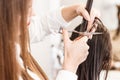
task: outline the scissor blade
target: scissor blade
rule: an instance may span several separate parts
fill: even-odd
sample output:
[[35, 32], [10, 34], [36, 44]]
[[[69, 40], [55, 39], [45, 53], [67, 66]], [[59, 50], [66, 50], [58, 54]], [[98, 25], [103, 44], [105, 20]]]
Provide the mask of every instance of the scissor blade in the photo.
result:
[[104, 34], [101, 32], [83, 32], [73, 31], [69, 31], [67, 32], [72, 32], [77, 33], [81, 35], [93, 35]]
[[104, 34], [102, 32], [88, 32], [88, 33], [93, 35]]

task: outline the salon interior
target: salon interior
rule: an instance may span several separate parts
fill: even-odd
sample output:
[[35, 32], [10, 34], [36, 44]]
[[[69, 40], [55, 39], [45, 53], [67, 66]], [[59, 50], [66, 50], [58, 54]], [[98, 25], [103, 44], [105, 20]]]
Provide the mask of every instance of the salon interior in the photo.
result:
[[[111, 67], [108, 73], [108, 77], [107, 80], [120, 80], [120, 35], [117, 36], [117, 39], [113, 39], [113, 37], [115, 33], [117, 30], [118, 26], [120, 27], [120, 23], [119, 24], [117, 23], [120, 22], [120, 6], [120, 0], [93, 0], [93, 5], [92, 7], [96, 8], [100, 13], [100, 18], [105, 26], [106, 26], [109, 31], [111, 36], [112, 48], [112, 56]], [[44, 37], [41, 41], [41, 42], [36, 43], [32, 44], [31, 45], [32, 54], [37, 61], [39, 63], [46, 73], [48, 75], [49, 79], [54, 80], [54, 79], [56, 76], [56, 75], [61, 68], [61, 67], [63, 60], [64, 56], [63, 55], [63, 44], [62, 35], [58, 33], [53, 33], [48, 36]], [[36, 15], [42, 15], [47, 12], [55, 9], [58, 8], [69, 5], [73, 4], [77, 4], [82, 3], [86, 4], [87, 0], [33, 0], [33, 8]], [[73, 30], [77, 25], [81, 23], [82, 19], [82, 17], [78, 17], [74, 19], [67, 28], [67, 30]], [[101, 73], [100, 78], [100, 80], [103, 80], [102, 77], [103, 79], [104, 69]], [[119, 17], [118, 14], [118, 10], [119, 12]], [[53, 40], [54, 38], [54, 42]]]

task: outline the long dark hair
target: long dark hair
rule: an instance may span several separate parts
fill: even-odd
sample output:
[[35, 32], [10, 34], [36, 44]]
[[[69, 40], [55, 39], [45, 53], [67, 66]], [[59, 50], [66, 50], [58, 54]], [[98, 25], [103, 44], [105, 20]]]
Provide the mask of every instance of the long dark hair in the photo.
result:
[[[20, 75], [23, 79], [24, 80], [33, 80], [31, 76], [28, 74], [27, 69], [28, 69], [32, 71], [38, 75], [42, 80], [48, 80], [47, 76], [45, 74], [42, 70], [40, 66], [37, 63], [33, 57], [32, 57], [28, 48], [29, 48], [29, 39], [27, 23], [28, 11], [28, 7], [31, 1], [32, 0], [0, 0], [0, 80], [19, 80]], [[20, 50], [22, 61], [23, 59], [24, 68], [22, 68], [19, 64], [17, 60], [16, 46], [16, 42], [19, 42], [21, 50]]]
[[116, 39], [120, 34], [120, 5], [117, 5], [117, 10], [118, 10], [117, 14], [118, 22], [118, 27], [117, 28], [114, 36], [113, 39]]
[[[109, 33], [107, 29], [100, 20], [101, 19], [96, 18], [95, 21], [97, 21], [96, 24], [98, 25], [97, 28], [96, 32], [102, 32], [103, 34], [98, 35], [94, 35], [92, 39], [90, 40], [88, 40], [88, 45], [90, 46], [89, 53], [88, 57], [87, 57], [86, 61], [79, 65], [79, 66], [76, 73], [77, 73], [78, 77], [78, 80], [99, 80], [99, 76], [101, 71], [104, 70], [106, 70], [106, 74], [105, 79], [106, 80], [108, 71], [110, 67], [111, 57], [111, 44], [110, 37]], [[85, 31], [84, 26], [81, 26], [84, 24], [81, 24], [74, 29], [77, 31]], [[72, 32], [72, 37], [71, 35], [70, 39], [73, 40], [79, 36], [79, 34], [73, 33]]]

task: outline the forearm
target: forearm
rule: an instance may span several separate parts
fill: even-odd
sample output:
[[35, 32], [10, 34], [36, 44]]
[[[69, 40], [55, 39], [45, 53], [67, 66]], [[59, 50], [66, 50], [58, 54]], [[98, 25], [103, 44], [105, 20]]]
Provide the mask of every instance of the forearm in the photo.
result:
[[72, 20], [73, 19], [79, 15], [77, 14], [76, 10], [78, 6], [79, 5], [75, 5], [73, 6], [64, 7], [62, 10], [62, 15], [64, 19], [68, 22]]

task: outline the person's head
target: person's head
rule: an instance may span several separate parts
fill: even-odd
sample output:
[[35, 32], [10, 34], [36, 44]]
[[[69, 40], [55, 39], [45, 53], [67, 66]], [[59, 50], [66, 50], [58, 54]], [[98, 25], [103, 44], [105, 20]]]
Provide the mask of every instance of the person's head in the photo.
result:
[[[0, 0], [0, 80], [19, 80], [17, 79], [21, 76], [23, 79], [24, 80], [33, 80], [27, 72], [27, 68], [28, 69], [36, 73], [41, 79], [46, 80], [48, 80], [47, 79], [44, 73], [38, 65], [37, 63], [29, 53], [28, 49], [29, 45], [29, 41], [28, 30], [27, 24], [29, 9], [29, 5], [32, 5], [31, 0]], [[24, 65], [24, 68], [23, 68], [18, 64], [18, 60], [16, 56], [19, 56], [20, 58], [20, 55], [18, 55], [16, 47], [16, 43], [19, 43], [20, 47], [20, 51], [21, 57], [23, 61]]]
[[0, 0], [0, 76], [1, 80], [18, 80], [19, 68], [16, 57], [16, 48], [15, 44], [19, 37], [18, 36], [18, 32], [21, 33], [22, 29], [23, 31], [26, 25], [26, 21], [27, 9], [28, 1], [30, 0]]
[[[108, 71], [109, 67], [110, 67], [111, 55], [111, 45], [110, 36], [108, 31], [105, 26], [104, 26], [100, 20], [101, 19], [96, 18], [95, 20], [96, 24], [98, 24], [96, 32], [101, 32], [104, 34], [94, 35], [93, 36], [91, 40], [88, 40], [88, 45], [90, 46], [89, 53], [88, 57], [87, 57], [86, 61], [79, 65], [79, 66], [77, 70], [78, 80], [99, 80], [99, 76], [101, 71], [104, 70]], [[81, 25], [77, 26], [75, 30], [80, 31], [84, 31], [83, 24], [79, 24]], [[71, 37], [72, 41], [73, 40], [77, 37], [78, 34], [73, 33]]]

